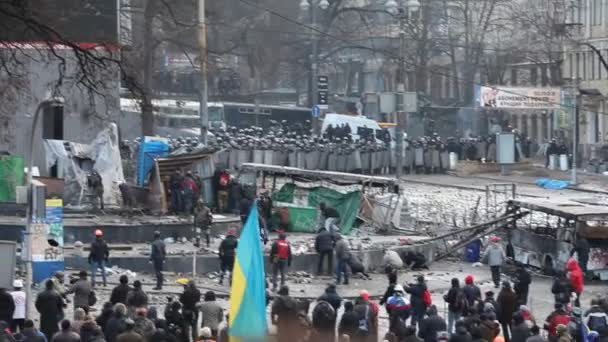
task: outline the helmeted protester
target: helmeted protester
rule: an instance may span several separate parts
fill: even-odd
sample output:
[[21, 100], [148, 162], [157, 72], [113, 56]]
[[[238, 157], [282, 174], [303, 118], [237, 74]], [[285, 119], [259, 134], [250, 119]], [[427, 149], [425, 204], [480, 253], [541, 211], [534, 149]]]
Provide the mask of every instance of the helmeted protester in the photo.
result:
[[24, 328], [26, 306], [27, 300], [25, 291], [23, 291], [23, 283], [21, 279], [17, 279], [13, 281], [13, 286], [14, 290], [10, 294], [13, 300], [15, 307], [13, 314], [11, 326], [11, 331], [15, 333], [18, 327], [20, 332], [22, 332]]
[[110, 303], [114, 304], [119, 303], [126, 304], [128, 294], [132, 289], [128, 283], [128, 277], [125, 275], [121, 275], [119, 279], [119, 284], [112, 291], [110, 299]]
[[281, 286], [285, 286], [285, 278], [286, 268], [291, 267], [292, 255], [290, 243], [287, 241], [287, 237], [285, 233], [281, 233], [278, 240], [273, 243], [270, 254], [270, 258], [272, 263], [272, 279], [273, 291], [276, 291], [279, 272], [281, 277]]
[[52, 280], [47, 280], [45, 284], [45, 290], [39, 293], [36, 299], [35, 306], [40, 315], [40, 330], [46, 337], [48, 341], [57, 333], [59, 321], [63, 315], [63, 311], [64, 303], [62, 298], [54, 289], [54, 285]]
[[220, 279], [218, 283], [223, 284], [223, 280], [227, 272], [232, 273], [234, 265], [236, 253], [236, 249], [238, 245], [238, 241], [235, 229], [228, 229], [226, 237], [221, 241], [219, 248], [219, 254], [221, 270]]
[[395, 327], [397, 323], [401, 323], [405, 324], [405, 322], [409, 317], [411, 312], [412, 306], [409, 300], [405, 297], [405, 293], [404, 288], [400, 285], [396, 285], [394, 289], [394, 293], [387, 301], [387, 305], [386, 305], [389, 316], [389, 330], [396, 333]]
[[433, 342], [437, 340], [438, 333], [442, 331], [447, 331], [447, 325], [444, 319], [439, 316], [435, 305], [431, 305], [428, 309], [427, 312], [428, 317], [424, 318], [419, 324], [419, 331], [418, 336], [426, 342]]
[[156, 286], [153, 290], [161, 290], [163, 283], [163, 273], [162, 275], [163, 268], [166, 258], [166, 247], [164, 242], [161, 238], [161, 235], [159, 231], [154, 231], [154, 239], [151, 245], [151, 249], [150, 260], [153, 264], [154, 270], [156, 277]]
[[463, 291], [466, 297], [469, 307], [473, 308], [477, 308], [479, 303], [482, 301], [481, 292], [478, 286], [474, 284], [474, 279], [473, 275], [467, 275], [465, 278], [465, 286], [463, 287]]
[[376, 341], [378, 332], [378, 311], [373, 302], [369, 301], [369, 295], [366, 291], [362, 291], [360, 297], [356, 300], [354, 310], [359, 321], [359, 327], [356, 334], [352, 339], [352, 341], [359, 342]]
[[500, 238], [496, 236], [492, 236], [490, 239], [490, 244], [487, 248], [483, 255], [482, 260], [486, 260], [491, 270], [492, 275], [492, 279], [496, 288], [498, 288], [500, 283], [501, 277], [501, 267], [505, 262], [507, 258], [504, 250], [500, 244]]
[[91, 266], [91, 284], [94, 288], [96, 281], [96, 274], [98, 267], [101, 271], [101, 274], [104, 288], [107, 284], [106, 277], [106, 273], [105, 266], [108, 261], [109, 257], [109, 248], [107, 244], [103, 238], [103, 231], [100, 229], [95, 229], [95, 239], [92, 243], [90, 249], [90, 253], [88, 257], [88, 261]]

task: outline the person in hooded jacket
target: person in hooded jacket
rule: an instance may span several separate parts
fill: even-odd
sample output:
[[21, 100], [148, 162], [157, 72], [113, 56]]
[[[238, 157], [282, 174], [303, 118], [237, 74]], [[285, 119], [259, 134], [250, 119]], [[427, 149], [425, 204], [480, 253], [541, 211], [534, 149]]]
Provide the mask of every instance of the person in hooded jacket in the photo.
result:
[[327, 302], [332, 306], [336, 313], [337, 313], [342, 303], [342, 297], [340, 297], [337, 293], [335, 284], [329, 284], [325, 290], [324, 294], [320, 296], [317, 300], [318, 301], [323, 301]]
[[389, 330], [396, 333], [395, 328], [397, 321], [405, 322], [410, 315], [410, 312], [412, 307], [409, 301], [405, 296], [404, 288], [400, 285], [396, 285], [394, 290], [394, 294], [387, 301], [387, 309], [389, 316]]
[[482, 301], [481, 292], [478, 286], [474, 284], [474, 279], [473, 275], [467, 275], [465, 278], [465, 286], [463, 287], [463, 291], [466, 297], [468, 304], [469, 308], [474, 308], [478, 307], [478, 304]]
[[466, 298], [460, 286], [458, 278], [453, 278], [451, 281], [451, 287], [447, 294], [443, 298], [448, 305], [448, 333], [454, 333], [454, 324], [459, 320], [462, 315], [463, 310], [465, 310], [467, 303]]
[[591, 306], [584, 314], [584, 324], [588, 326], [590, 330], [599, 331], [603, 327], [608, 327], [608, 316], [605, 311], [601, 307], [601, 302], [599, 298], [593, 298], [591, 301]]
[[335, 342], [335, 332], [336, 328], [337, 312], [330, 303], [323, 301], [318, 301], [313, 310], [312, 315], [312, 337], [314, 341], [325, 342]]
[[334, 237], [326, 228], [321, 228], [315, 239], [315, 251], [319, 254], [319, 258], [317, 270], [318, 274], [322, 274], [322, 268], [324, 259], [327, 258], [328, 272], [331, 273], [333, 269], [333, 257], [334, 241]]
[[493, 341], [500, 333], [500, 325], [488, 315], [483, 312], [480, 316], [480, 321], [479, 328], [481, 332], [483, 338], [487, 341]]
[[[182, 309], [182, 313], [185, 321], [186, 322], [185, 326], [186, 330], [190, 329], [190, 332], [194, 342], [198, 337], [198, 329], [197, 325], [198, 319], [198, 312], [197, 305], [200, 301], [201, 297], [201, 292], [196, 288], [196, 284], [194, 280], [190, 280], [184, 288], [184, 292], [180, 295], [179, 300], [183, 305]], [[185, 331], [186, 336], [189, 331]]]
[[63, 317], [63, 311], [64, 303], [62, 297], [53, 289], [54, 285], [52, 280], [47, 280], [45, 284], [45, 290], [39, 293], [35, 302], [35, 306], [40, 315], [40, 329], [49, 341], [53, 336], [53, 335], [59, 331], [58, 325], [61, 317]]
[[423, 298], [424, 294], [427, 289], [425, 282], [424, 275], [418, 276], [415, 284], [410, 284], [404, 288], [405, 292], [411, 295], [410, 299], [412, 307], [412, 316], [410, 325], [415, 327], [423, 318], [426, 312], [426, 305]]
[[433, 342], [437, 340], [438, 332], [445, 331], [447, 330], [447, 325], [444, 319], [438, 315], [437, 308], [435, 305], [431, 305], [427, 311], [427, 317], [420, 321], [419, 325], [419, 329], [418, 336], [426, 342]]
[[349, 336], [354, 336], [358, 330], [359, 326], [359, 321], [357, 313], [354, 310], [354, 306], [353, 302], [349, 301], [344, 303], [344, 313], [343, 313], [339, 324], [338, 331], [340, 336], [345, 334]]
[[449, 342], [472, 342], [472, 337], [466, 328], [466, 327], [462, 321], [458, 321], [457, 323], [456, 321], [455, 333], [450, 336]]
[[389, 284], [382, 298], [379, 303], [379, 305], [385, 305], [386, 301], [393, 295], [395, 286], [397, 285], [397, 273], [396, 271], [392, 271], [388, 273], [387, 273]]
[[566, 264], [566, 268], [568, 271], [568, 276], [570, 283], [571, 290], [576, 294], [576, 297], [574, 305], [580, 308], [580, 296], [583, 291], [584, 287], [584, 276], [582, 270], [579, 265], [576, 259], [570, 258]]
[[527, 338], [530, 337], [530, 329], [527, 325], [522, 314], [519, 312], [514, 312], [512, 322], [513, 325], [511, 331], [511, 342], [526, 342]]
[[102, 308], [101, 314], [97, 317], [95, 321], [102, 331], [104, 331], [108, 321], [112, 316], [114, 312], [113, 309], [114, 305], [110, 302], [105, 302]]
[[134, 312], [136, 308], [147, 307], [148, 303], [148, 298], [147, 294], [143, 291], [142, 287], [142, 283], [137, 279], [133, 284], [134, 287], [127, 297], [127, 305], [132, 312]]
[[114, 304], [119, 303], [126, 304], [128, 293], [133, 289], [128, 285], [128, 277], [125, 275], [121, 275], [119, 279], [119, 283], [112, 291], [110, 299], [110, 303]]
[[510, 330], [512, 325], [512, 321], [513, 315], [517, 308], [517, 298], [515, 294], [511, 288], [511, 284], [507, 281], [503, 281], [502, 288], [497, 299], [498, 309], [497, 316], [498, 320], [501, 324], [504, 338], [506, 342], [510, 342]]

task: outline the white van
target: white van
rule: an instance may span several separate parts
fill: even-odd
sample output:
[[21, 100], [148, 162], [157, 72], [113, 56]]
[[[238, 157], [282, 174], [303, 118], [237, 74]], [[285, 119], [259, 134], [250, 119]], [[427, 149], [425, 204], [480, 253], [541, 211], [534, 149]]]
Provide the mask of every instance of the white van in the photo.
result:
[[322, 128], [321, 133], [324, 133], [330, 124], [334, 127], [337, 127], [346, 124], [350, 127], [352, 136], [355, 141], [360, 139], [358, 132], [360, 128], [365, 128], [373, 130], [374, 137], [376, 136], [376, 132], [382, 129], [377, 122], [368, 118], [364, 116], [358, 116], [332, 113], [330, 114], [326, 114], [323, 120]]

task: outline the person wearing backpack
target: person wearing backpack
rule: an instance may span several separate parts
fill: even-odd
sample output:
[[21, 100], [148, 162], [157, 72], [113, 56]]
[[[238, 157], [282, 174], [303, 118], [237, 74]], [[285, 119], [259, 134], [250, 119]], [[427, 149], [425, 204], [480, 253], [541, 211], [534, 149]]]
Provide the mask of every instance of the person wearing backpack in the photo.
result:
[[419, 331], [418, 336], [426, 342], [433, 342], [437, 341], [438, 333], [442, 331], [446, 331], [447, 327], [446, 323], [444, 319], [438, 315], [437, 309], [435, 305], [431, 305], [427, 311], [428, 316], [421, 321], [419, 325]]
[[355, 337], [351, 339], [351, 341], [358, 342], [366, 342], [377, 341], [378, 325], [378, 312], [373, 302], [369, 301], [369, 296], [366, 291], [362, 291], [361, 296], [356, 299], [354, 310], [357, 315], [359, 322], [359, 328]]
[[585, 312], [584, 317], [584, 324], [588, 326], [589, 330], [595, 331], [599, 331], [608, 327], [608, 316], [601, 307], [601, 301], [597, 298], [593, 298], [591, 301], [591, 305], [590, 309]]
[[448, 304], [448, 333], [454, 333], [454, 328], [455, 322], [459, 320], [463, 312], [467, 308], [467, 303], [465, 295], [460, 286], [458, 278], [453, 278], [451, 281], [451, 287], [447, 294], [443, 296], [444, 301]]
[[428, 291], [425, 280], [423, 275], [418, 276], [415, 284], [410, 284], [405, 287], [405, 291], [411, 295], [410, 301], [411, 299], [412, 310], [411, 321], [410, 325], [415, 327], [424, 317], [427, 308], [432, 303], [427, 303], [429, 298], [427, 298], [425, 303], [425, 295]]
[[478, 303], [482, 301], [481, 292], [478, 286], [474, 284], [474, 279], [473, 275], [467, 275], [465, 278], [465, 285], [463, 288], [464, 293], [467, 299], [468, 305], [469, 307], [478, 308]]
[[501, 290], [497, 298], [498, 309], [497, 314], [497, 320], [501, 323], [503, 335], [506, 342], [510, 342], [510, 330], [512, 325], [512, 321], [513, 315], [517, 309], [517, 298], [516, 294], [512, 291], [511, 284], [507, 281], [503, 281]]

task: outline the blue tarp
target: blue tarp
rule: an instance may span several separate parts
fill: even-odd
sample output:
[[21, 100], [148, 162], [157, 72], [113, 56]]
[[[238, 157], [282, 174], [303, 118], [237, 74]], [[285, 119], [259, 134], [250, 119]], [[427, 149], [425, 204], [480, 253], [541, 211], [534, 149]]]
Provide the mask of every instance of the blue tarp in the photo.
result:
[[536, 185], [546, 189], [550, 189], [557, 190], [563, 189], [569, 186], [570, 185], [570, 181], [562, 180], [551, 179], [545, 178], [540, 178], [542, 179], [537, 179], [535, 182]]
[[137, 182], [138, 186], [143, 186], [148, 174], [151, 170], [154, 165], [154, 159], [160, 157], [168, 155], [169, 151], [169, 147], [166, 143], [159, 141], [146, 141], [140, 145], [138, 159], [138, 173]]

